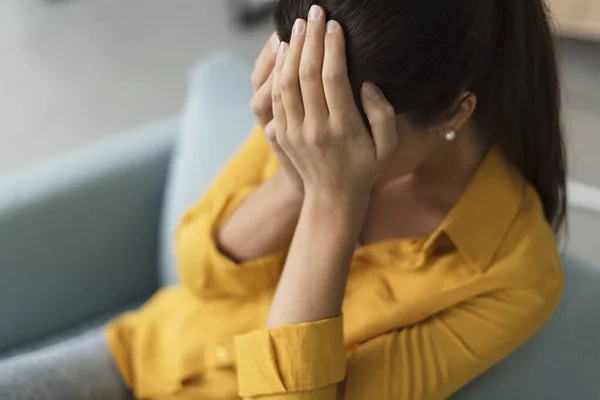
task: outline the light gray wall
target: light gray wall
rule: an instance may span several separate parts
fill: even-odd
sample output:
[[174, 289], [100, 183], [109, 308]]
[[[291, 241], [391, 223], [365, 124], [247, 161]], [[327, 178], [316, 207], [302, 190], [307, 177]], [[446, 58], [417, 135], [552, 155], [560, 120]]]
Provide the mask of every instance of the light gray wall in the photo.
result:
[[[600, 42], [567, 40], [561, 40], [559, 47], [559, 52], [563, 78], [565, 105], [564, 113], [568, 144], [570, 175], [571, 179], [582, 182], [593, 187], [600, 189]], [[600, 210], [594, 211], [571, 207], [569, 215], [570, 220], [567, 241], [567, 250], [600, 267]]]
[[581, 181], [596, 187], [600, 188], [600, 42], [588, 42], [569, 40], [560, 41], [559, 50], [563, 79], [565, 128], [566, 127], [569, 152], [570, 170], [571, 179]]
[[568, 229], [565, 245], [570, 254], [574, 254], [593, 265], [600, 267], [600, 212], [594, 212], [577, 208], [571, 208], [569, 215], [569, 231]]

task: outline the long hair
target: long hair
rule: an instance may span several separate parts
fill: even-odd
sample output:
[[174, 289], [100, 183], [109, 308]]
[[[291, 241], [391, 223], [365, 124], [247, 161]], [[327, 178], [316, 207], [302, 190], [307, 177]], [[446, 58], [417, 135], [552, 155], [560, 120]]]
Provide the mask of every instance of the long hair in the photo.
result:
[[338, 20], [344, 28], [347, 41], [348, 69], [355, 95], [358, 100], [361, 83], [370, 80], [380, 87], [399, 114], [405, 113], [415, 124], [429, 126], [445, 121], [455, 113], [459, 95], [467, 90], [477, 96], [478, 105], [474, 115], [475, 122], [488, 141], [498, 145], [506, 156], [537, 191], [543, 205], [545, 217], [557, 232], [566, 218], [566, 159], [561, 120], [561, 100], [556, 58], [547, 5], [541, 0], [280, 0], [275, 11], [276, 28], [281, 39], [289, 43], [293, 24], [296, 18], [306, 18], [311, 5], [318, 4], [324, 8], [329, 19]]

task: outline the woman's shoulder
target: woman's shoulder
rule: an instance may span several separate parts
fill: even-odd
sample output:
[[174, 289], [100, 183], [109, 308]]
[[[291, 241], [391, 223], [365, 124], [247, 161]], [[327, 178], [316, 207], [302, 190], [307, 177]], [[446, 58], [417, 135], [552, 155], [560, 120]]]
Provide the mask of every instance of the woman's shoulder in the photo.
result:
[[558, 295], [562, 290], [563, 276], [558, 242], [551, 226], [545, 218], [541, 202], [534, 188], [527, 184], [524, 187], [521, 203], [488, 269], [489, 274], [507, 277], [512, 286], [525, 289], [545, 291], [550, 290]]

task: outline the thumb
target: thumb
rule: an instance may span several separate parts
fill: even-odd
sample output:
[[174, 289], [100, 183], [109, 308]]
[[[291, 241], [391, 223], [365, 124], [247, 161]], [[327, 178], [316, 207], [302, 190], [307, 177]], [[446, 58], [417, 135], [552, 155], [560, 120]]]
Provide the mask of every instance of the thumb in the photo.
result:
[[396, 117], [394, 108], [387, 100], [379, 88], [374, 84], [370, 82], [364, 82], [361, 92], [363, 107], [369, 121], [378, 160], [379, 159], [385, 160], [393, 154], [396, 148], [398, 141], [396, 129]]

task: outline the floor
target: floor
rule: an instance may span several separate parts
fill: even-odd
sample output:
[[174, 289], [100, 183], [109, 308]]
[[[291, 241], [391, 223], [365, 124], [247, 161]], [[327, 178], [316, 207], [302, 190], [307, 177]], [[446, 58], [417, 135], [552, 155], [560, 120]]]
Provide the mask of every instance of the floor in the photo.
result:
[[[213, 52], [229, 49], [252, 60], [269, 34], [269, 26], [251, 32], [234, 29], [228, 8], [229, 0], [0, 0], [0, 156], [0, 176], [33, 163], [114, 134], [119, 131], [177, 111], [183, 99], [186, 72], [195, 61]], [[560, 49], [565, 86], [566, 122], [571, 163], [571, 178], [600, 188], [600, 43], [569, 40], [561, 40]], [[575, 235], [587, 241], [586, 248], [600, 259], [594, 242], [600, 233], [600, 218], [589, 228], [590, 216], [575, 218]]]

